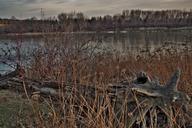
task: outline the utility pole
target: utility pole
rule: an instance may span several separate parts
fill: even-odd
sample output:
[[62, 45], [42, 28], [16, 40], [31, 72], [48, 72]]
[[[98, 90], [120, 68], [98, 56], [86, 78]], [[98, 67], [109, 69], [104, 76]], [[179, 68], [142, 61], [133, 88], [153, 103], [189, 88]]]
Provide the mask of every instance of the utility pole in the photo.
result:
[[41, 20], [44, 20], [44, 14], [45, 16], [43, 9], [41, 7]]

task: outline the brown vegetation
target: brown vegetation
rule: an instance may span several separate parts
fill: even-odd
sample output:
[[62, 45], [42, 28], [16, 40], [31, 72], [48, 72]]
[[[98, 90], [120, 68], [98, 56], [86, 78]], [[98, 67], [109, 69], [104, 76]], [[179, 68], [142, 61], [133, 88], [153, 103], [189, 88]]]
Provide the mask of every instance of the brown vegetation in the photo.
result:
[[[99, 49], [91, 47], [94, 49], [94, 52], [90, 52], [88, 43], [78, 44], [72, 47], [66, 48], [66, 44], [60, 45], [56, 43], [52, 44], [49, 42], [45, 47], [47, 52], [45, 55], [41, 50], [34, 55], [31, 68], [27, 70], [27, 76], [40, 81], [56, 81], [61, 84], [62, 87], [66, 85], [61, 83], [71, 83], [71, 86], [85, 85], [94, 86], [104, 89], [109, 83], [118, 83], [122, 81], [126, 81], [129, 82], [134, 79], [136, 73], [142, 70], [147, 72], [152, 77], [157, 76], [159, 79], [161, 84], [164, 84], [169, 78], [172, 72], [179, 67], [182, 72], [181, 79], [179, 83], [179, 90], [185, 92], [191, 96], [192, 88], [191, 84], [192, 84], [191, 78], [192, 74], [191, 70], [192, 66], [192, 57], [191, 50], [186, 44], [183, 51], [180, 46], [174, 46], [168, 50], [168, 46], [157, 49], [152, 52], [141, 52], [137, 55], [131, 54], [123, 55], [113, 52], [95, 52]], [[65, 90], [60, 94], [64, 97], [56, 101], [52, 99], [46, 103], [49, 105], [50, 113], [47, 117], [42, 115], [42, 113], [37, 115], [38, 122], [37, 126], [42, 127], [79, 127], [77, 126], [86, 127], [126, 127], [127, 121], [123, 117], [127, 115], [134, 118], [133, 113], [126, 113], [126, 104], [125, 106], [121, 102], [123, 114], [119, 117], [115, 114], [114, 106], [111, 102], [108, 93], [103, 93], [102, 99], [96, 91], [96, 97], [90, 100], [90, 95], [81, 96], [74, 93], [66, 98]], [[192, 117], [186, 117], [178, 107], [173, 110], [178, 114], [174, 115], [169, 109], [166, 111], [170, 122], [167, 125], [166, 119], [158, 109], [154, 109], [160, 113], [160, 118], [164, 118], [157, 124], [153, 123], [149, 126], [153, 128], [158, 127], [179, 127], [192, 125], [189, 123]], [[136, 109], [142, 112], [144, 111], [142, 100], [137, 101], [136, 97]], [[142, 115], [140, 115], [140, 121], [149, 120], [146, 118], [144, 119]], [[141, 127], [139, 121], [138, 124], [133, 124], [133, 127]], [[178, 119], [188, 120], [187, 122], [179, 121], [178, 123]], [[127, 104], [129, 107], [132, 104]], [[154, 108], [150, 111], [153, 112]]]
[[[190, 126], [191, 116], [186, 116], [186, 112], [182, 111], [180, 107], [168, 108], [162, 115], [162, 111], [157, 108], [152, 107], [148, 103], [152, 102], [146, 102], [145, 97], [138, 98], [136, 95], [129, 96], [124, 93], [114, 100], [121, 101], [120, 107], [121, 114], [116, 114], [117, 110], [114, 109], [115, 104], [111, 101], [111, 94], [116, 94], [116, 92], [106, 92], [105, 88], [111, 83], [114, 84], [122, 82], [130, 83], [135, 77], [137, 72], [144, 71], [148, 73], [151, 78], [157, 76], [163, 86], [178, 66], [182, 70], [181, 79], [179, 83], [179, 90], [185, 92], [191, 96], [192, 86], [191, 76], [192, 60], [191, 46], [187, 44], [167, 44], [152, 51], [140, 51], [123, 55], [115, 51], [111, 51], [106, 49], [104, 50], [96, 44], [87, 43], [87, 41], [83, 42], [75, 42], [69, 35], [65, 37], [61, 36], [57, 37], [54, 34], [54, 37], [45, 37], [45, 43], [43, 48], [35, 52], [30, 61], [31, 65], [26, 69], [26, 73], [21, 75], [36, 81], [40, 81], [44, 82], [49, 81], [53, 81], [58, 83], [60, 90], [60, 97], [58, 98], [41, 96], [38, 92], [31, 93], [27, 91], [26, 86], [31, 85], [24, 80], [22, 84], [25, 92], [32, 106], [35, 117], [31, 119], [30, 127], [48, 127], [46, 128], [56, 127], [60, 128], [67, 127], [99, 127], [103, 128], [108, 127], [126, 127], [128, 122], [133, 120], [127, 120], [123, 117], [135, 118], [134, 113], [136, 110], [140, 120], [131, 122], [133, 127], [141, 127], [142, 122], [150, 120], [149, 115], [144, 118], [143, 114], [146, 106], [150, 109], [151, 115], [160, 117], [159, 122], [148, 121], [151, 128], [160, 127], [172, 127], [170, 126], [181, 127]], [[100, 88], [101, 92], [96, 91], [91, 93], [81, 89], [76, 90], [78, 85], [94, 86], [94, 88]], [[48, 110], [45, 112], [40, 111], [39, 106], [42, 102], [46, 104]], [[71, 93], [68, 95], [65, 89], [66, 85], [71, 88]], [[126, 99], [130, 100], [134, 99], [134, 103], [129, 104], [127, 100], [123, 101], [121, 99]], [[127, 111], [128, 107], [130, 107], [132, 111]], [[191, 113], [191, 109], [189, 105], [189, 110]]]
[[[119, 82], [125, 80], [129, 80], [134, 78], [136, 73], [140, 71], [145, 71], [151, 75], [156, 76], [160, 79], [162, 84], [166, 82], [172, 72], [179, 67], [182, 72], [181, 80], [179, 86], [179, 88], [189, 93], [192, 91], [190, 86], [192, 83], [191, 78], [192, 74], [191, 70], [192, 68], [192, 62], [191, 46], [186, 44], [186, 46], [182, 46], [183, 44], [178, 45], [174, 44], [166, 44], [166, 45], [156, 49], [152, 52], [148, 51], [140, 51], [137, 53], [129, 53], [126, 55], [121, 55], [120, 53], [108, 50], [110, 51], [94, 52], [99, 49], [96, 47], [90, 46], [89, 43], [80, 44], [74, 48], [69, 48], [65, 50], [66, 46], [61, 47], [59, 44], [51, 44], [51, 42], [47, 46], [48, 54], [43, 53], [41, 50], [37, 53], [35, 55], [32, 62], [32, 65], [28, 72], [28, 75], [35, 79], [48, 80], [61, 80], [67, 82], [92, 83], [106, 84], [110, 83]], [[90, 52], [91, 49], [95, 50]], [[185, 47], [182, 50], [181, 47]]]

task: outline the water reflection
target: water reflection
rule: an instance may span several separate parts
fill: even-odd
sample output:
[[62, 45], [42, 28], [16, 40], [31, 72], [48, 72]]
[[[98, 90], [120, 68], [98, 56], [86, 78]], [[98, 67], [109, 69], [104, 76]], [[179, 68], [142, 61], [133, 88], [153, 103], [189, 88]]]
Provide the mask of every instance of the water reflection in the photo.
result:
[[45, 44], [54, 45], [56, 45], [55, 41], [56, 42], [60, 42], [59, 45], [63, 44], [64, 46], [62, 47], [66, 47], [80, 44], [82, 43], [91, 42], [92, 45], [98, 44], [106, 50], [107, 49], [112, 49], [118, 51], [123, 54], [129, 53], [132, 52], [132, 53], [136, 52], [140, 50], [152, 50], [157, 47], [160, 47], [163, 43], [168, 42], [180, 43], [184, 42], [187, 43], [191, 43], [192, 41], [192, 29], [187, 29], [189, 30], [130, 30], [125, 33], [96, 33], [98, 34], [93, 33], [69, 34], [54, 35], [44, 36], [20, 36], [19, 38], [15, 36], [7, 37], [1, 37], [0, 40], [0, 72], [2, 73], [3, 70], [8, 70], [9, 68], [3, 62], [7, 60], [7, 61], [12, 62], [16, 61], [17, 57], [16, 51], [18, 46], [19, 47], [20, 47], [21, 58], [24, 62], [25, 61], [30, 58], [31, 54], [35, 53], [39, 48], [41, 48], [45, 47]]

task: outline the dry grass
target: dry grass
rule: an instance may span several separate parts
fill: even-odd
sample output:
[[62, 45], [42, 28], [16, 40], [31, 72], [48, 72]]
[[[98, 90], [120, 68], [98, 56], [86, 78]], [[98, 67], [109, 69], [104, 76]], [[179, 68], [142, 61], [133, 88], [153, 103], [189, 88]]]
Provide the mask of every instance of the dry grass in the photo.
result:
[[179, 85], [179, 89], [188, 93], [189, 95], [192, 91], [192, 86], [190, 86], [192, 82], [191, 78], [192, 74], [192, 53], [183, 49], [183, 53], [176, 53], [178, 52], [170, 53], [165, 50], [165, 53], [159, 52], [154, 51], [153, 53], [141, 53], [137, 55], [128, 54], [126, 55], [122, 55], [117, 52], [104, 52], [100, 53], [96, 52], [91, 53], [87, 52], [90, 50], [88, 45], [83, 43], [83, 46], [75, 48], [70, 48], [66, 50], [65, 47], [61, 47], [58, 45], [51, 46], [47, 46], [46, 50], [49, 52], [45, 53], [41, 51], [37, 52], [33, 59], [31, 68], [28, 71], [27, 75], [35, 79], [45, 80], [49, 80], [69, 82], [76, 82], [84, 84], [88, 83], [91, 84], [95, 83], [99, 85], [118, 82], [125, 80], [132, 80], [137, 72], [143, 71], [147, 72], [151, 77], [157, 77], [163, 85], [169, 78], [172, 73], [179, 67], [182, 71], [181, 78]]
[[[173, 71], [178, 67], [183, 71], [179, 85], [179, 90], [183, 91], [192, 96], [192, 78], [191, 80], [192, 72], [192, 54], [188, 51], [180, 52], [178, 53], [173, 47], [172, 50], [177, 52], [171, 52], [166, 49], [164, 53], [155, 51], [153, 53], [147, 52], [136, 55], [129, 54], [125, 55], [122, 55], [115, 52], [94, 52], [99, 51], [97, 47], [90, 46], [88, 43], [78, 44], [72, 46], [68, 43], [61, 44], [61, 42], [66, 41], [65, 39], [57, 43], [49, 43], [45, 44], [45, 49], [40, 49], [33, 57], [31, 68], [27, 70], [27, 75], [34, 79], [50, 81], [55, 81], [69, 83], [73, 83], [73, 85], [82, 84], [91, 85], [95, 85], [99, 87], [103, 87], [109, 83], [114, 83], [126, 80], [127, 81], [133, 80], [136, 73], [142, 70], [147, 72], [152, 77], [157, 76], [163, 85], [169, 78]], [[74, 94], [66, 98], [65, 95], [65, 91], [61, 90], [61, 94], [62, 98], [57, 100], [49, 99], [44, 99], [49, 107], [49, 112], [45, 115], [40, 112], [36, 114], [39, 120], [35, 124], [39, 127], [56, 127], [60, 128], [75, 127], [92, 127], [106, 128], [121, 127], [119, 128], [127, 127], [128, 119], [134, 118], [134, 111], [139, 111], [139, 115], [141, 122], [144, 122], [142, 126], [146, 127], [150, 125], [146, 123], [146, 118], [141, 115], [144, 113], [144, 108], [142, 108], [143, 101], [137, 101], [137, 98], [135, 97], [136, 102], [134, 110], [128, 110], [128, 106], [131, 107], [131, 106], [126, 99], [121, 103], [120, 114], [116, 114], [115, 106], [110, 100], [110, 96], [104, 93], [103, 94], [102, 99], [96, 92], [96, 96], [93, 99], [89, 100], [90, 96], [86, 97], [82, 95], [78, 95]], [[169, 123], [165, 122], [155, 122], [151, 121], [150, 128], [161, 127], [181, 127], [182, 123], [178, 124], [177, 119], [182, 117], [183, 114], [178, 107], [176, 110], [177, 114], [172, 116], [170, 112], [166, 114], [169, 115]], [[150, 115], [151, 113], [155, 117], [158, 112], [152, 109]], [[131, 126], [136, 128], [136, 123]]]

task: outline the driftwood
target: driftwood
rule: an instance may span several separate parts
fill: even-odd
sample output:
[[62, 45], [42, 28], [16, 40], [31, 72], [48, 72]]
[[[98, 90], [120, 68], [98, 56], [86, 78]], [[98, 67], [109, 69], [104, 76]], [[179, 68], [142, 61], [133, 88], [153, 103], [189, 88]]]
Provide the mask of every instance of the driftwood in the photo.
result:
[[[0, 89], [17, 88], [24, 88], [32, 92], [39, 92], [39, 94], [55, 97], [61, 97], [61, 90], [65, 92], [65, 96], [69, 96], [75, 94], [79, 96], [87, 97], [87, 99], [91, 101], [99, 95], [101, 99], [106, 96], [111, 99], [109, 100], [114, 103], [113, 107], [117, 117], [122, 118], [122, 113], [127, 113], [123, 116], [127, 120], [126, 127], [132, 127], [137, 124], [142, 127], [147, 127], [147, 115], [149, 112], [151, 120], [150, 123], [155, 127], [164, 127], [162, 126], [158, 126], [158, 118], [159, 114], [158, 111], [161, 110], [170, 122], [171, 122], [171, 118], [168, 117], [174, 116], [175, 109], [178, 105], [182, 108], [183, 112], [190, 114], [188, 110], [188, 106], [191, 99], [188, 95], [182, 92], [177, 90], [177, 87], [180, 76], [180, 70], [178, 70], [174, 73], [169, 82], [165, 85], [160, 85], [158, 81], [151, 80], [147, 74], [143, 72], [139, 73], [136, 79], [131, 82], [124, 82], [116, 84], [109, 84], [102, 88], [95, 85], [85, 85], [70, 83], [46, 82], [45, 80], [44, 82], [33, 80], [23, 77], [22, 79], [18, 77], [20, 69], [18, 66], [16, 70], [6, 75], [0, 77]], [[173, 123], [166, 123], [169, 124], [169, 127], [173, 127], [175, 125]], [[128, 113], [134, 113], [129, 118]], [[186, 124], [179, 122], [180, 125], [183, 126]], [[133, 109], [137, 108], [136, 111]]]
[[6, 89], [17, 88], [25, 86], [28, 90], [40, 92], [38, 93], [50, 96], [59, 96], [59, 89], [63, 89], [68, 93], [72, 93], [72, 91], [83, 94], [84, 93], [90, 92], [90, 95], [95, 93], [95, 91], [102, 93], [105, 92], [110, 94], [114, 94], [120, 92], [124, 92], [128, 90], [128, 88], [127, 83], [123, 83], [115, 84], [114, 85], [110, 84], [104, 88], [102, 87], [98, 87], [95, 85], [86, 85], [71, 83], [60, 82], [52, 81], [39, 81], [27, 78], [28, 77], [22, 77], [22, 78], [18, 75], [20, 75], [20, 70], [22, 70], [18, 65], [16, 69], [16, 70], [12, 72], [2, 76], [0, 76], [0, 89]]

